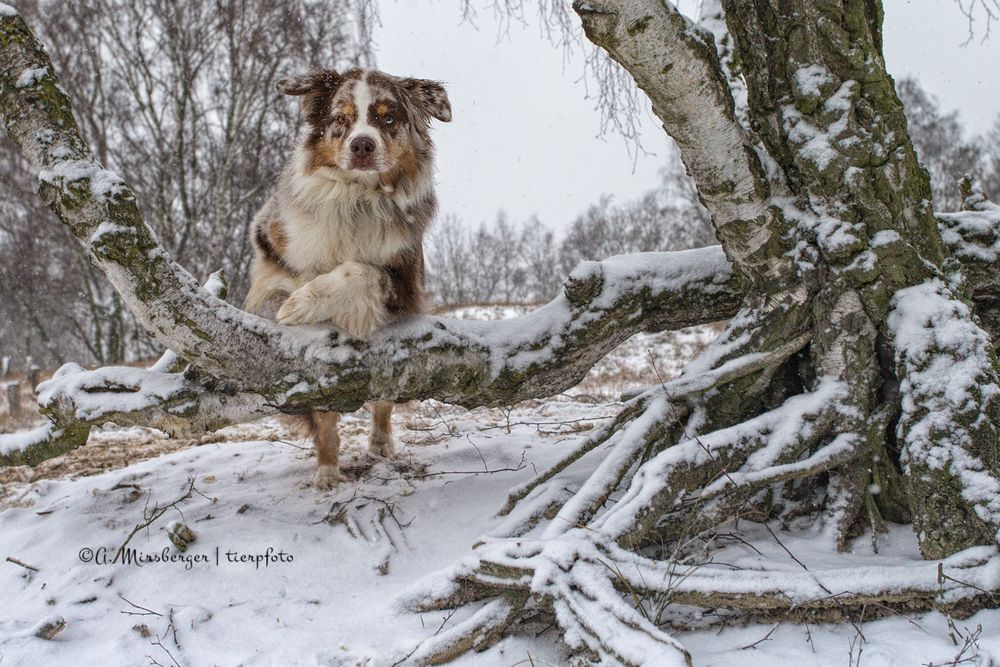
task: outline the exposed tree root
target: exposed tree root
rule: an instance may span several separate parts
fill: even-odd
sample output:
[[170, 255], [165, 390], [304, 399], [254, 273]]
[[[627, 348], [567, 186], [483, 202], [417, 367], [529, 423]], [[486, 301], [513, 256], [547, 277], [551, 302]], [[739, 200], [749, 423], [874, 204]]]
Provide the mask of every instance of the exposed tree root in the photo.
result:
[[[863, 610], [868, 618], [892, 613], [937, 610], [960, 616], [983, 606], [1000, 606], [1000, 593], [996, 592], [1000, 555], [994, 547], [975, 547], [940, 561], [900, 566], [875, 566], [825, 570], [763, 570], [749, 576], [746, 570], [717, 565], [651, 560], [619, 547], [596, 531], [577, 529], [554, 540], [497, 542], [479, 548], [475, 566], [463, 565], [449, 573], [453, 586], [442, 596], [440, 580], [434, 579], [412, 588], [403, 601], [412, 608], [424, 611], [454, 604], [456, 599], [478, 599], [492, 594], [506, 597], [532, 595], [555, 616], [570, 646], [587, 650], [616, 665], [686, 664], [687, 654], [671, 637], [660, 630], [643, 605], [654, 598], [665, 604], [740, 611], [746, 619], [780, 618], [795, 621], [839, 621]], [[498, 639], [497, 627], [490, 628]]]
[[547, 482], [587, 454], [610, 440], [637, 416], [645, 411], [648, 400], [648, 395], [631, 399], [611, 424], [605, 425], [587, 437], [569, 453], [556, 463], [526, 482], [512, 488], [504, 506], [499, 512], [500, 515], [508, 515], [517, 505], [537, 488]]
[[928, 558], [941, 558], [968, 544], [1000, 542], [1000, 389], [995, 353], [987, 334], [973, 321], [969, 307], [955, 298], [941, 281], [935, 280], [897, 292], [888, 322], [895, 338], [896, 362], [901, 379], [902, 413], [898, 429], [914, 527], [920, 537], [921, 552]]
[[[802, 349], [808, 343], [808, 336], [802, 335], [783, 342], [769, 353], [749, 354], [740, 355], [702, 373], [686, 373], [675, 380], [650, 388], [631, 399], [613, 422], [591, 435], [558, 462], [530, 480], [512, 489], [500, 514], [505, 515], [536, 488], [548, 481], [591, 451], [614, 438], [644, 416], [648, 420], [651, 416], [669, 427], [683, 424], [690, 415], [692, 402], [703, 394], [774, 367]], [[645, 439], [648, 445], [656, 438], [649, 433]]]
[[[526, 596], [553, 615], [570, 646], [604, 664], [688, 664], [689, 654], [662, 629], [663, 617], [645, 611], [650, 599], [669, 610], [681, 605], [738, 611], [745, 616], [811, 621], [842, 619], [862, 609], [874, 608], [877, 614], [935, 609], [958, 613], [998, 603], [996, 574], [1000, 561], [993, 539], [942, 561], [940, 573], [934, 563], [900, 567], [818, 571], [743, 571], [684, 559], [683, 546], [694, 534], [704, 534], [735, 516], [755, 516], [758, 521], [785, 513], [812, 513], [829, 542], [842, 550], [862, 522], [879, 531], [883, 523], [872, 482], [894, 470], [878, 463], [897, 410], [881, 399], [877, 382], [874, 325], [857, 312], [858, 295], [847, 291], [830, 311], [831, 322], [810, 343], [810, 364], [826, 373], [806, 383], [804, 391], [783, 397], [770, 389], [775, 379], [808, 362], [801, 354], [805, 338], [796, 338], [773, 356], [761, 355], [741, 342], [759, 339], [762, 325], [784, 331], [802, 321], [785, 307], [761, 316], [740, 318], [675, 381], [648, 390], [633, 399], [616, 422], [588, 439], [556, 465], [514, 491], [504, 510], [512, 509], [509, 524], [478, 544], [474, 555], [428, 587], [409, 594], [408, 603], [419, 608], [450, 607], [485, 598]], [[603, 442], [613, 446], [578, 490], [570, 491], [562, 473]], [[719, 373], [719, 368], [750, 367], [748, 358], [758, 362], [745, 374]], [[683, 387], [682, 399], [667, 400]], [[490, 625], [491, 638], [503, 633]], [[825, 476], [825, 489], [814, 482]]]
[[[711, 499], [725, 492], [741, 491], [739, 477], [745, 477], [748, 485], [757, 486], [771, 479], [809, 475], [813, 466], [804, 462], [784, 463], [775, 471], [775, 463], [798, 455], [811, 444], [826, 438], [832, 421], [837, 399], [844, 397], [845, 391], [841, 385], [832, 382], [809, 395], [791, 398], [782, 407], [735, 426], [692, 438], [666, 450], [643, 465], [636, 473], [628, 490], [618, 503], [595, 522], [594, 526], [624, 545], [637, 546], [664, 514], [675, 510], [683, 504]], [[845, 437], [829, 451], [839, 453], [836, 457], [821, 455], [819, 459], [831, 467], [844, 458], [842, 451], [850, 449], [850, 437]]]
[[[577, 533], [563, 539], [566, 544], [521, 542], [489, 545], [480, 549], [478, 567], [453, 573], [458, 585], [507, 592], [538, 585], [539, 571], [551, 574], [553, 566], [570, 580], [569, 571], [580, 563], [598, 564], [605, 575], [621, 596], [669, 594], [671, 602], [707, 608], [725, 608], [765, 612], [772, 610], [802, 611], [835, 608], [842, 612], [872, 604], [908, 605], [911, 611], [936, 609], [948, 611], [961, 607], [971, 600], [983, 598], [1000, 607], [1000, 594], [995, 590], [1000, 554], [994, 547], [975, 547], [942, 560], [897, 566], [874, 566], [824, 570], [756, 570], [753, 577], [747, 577], [744, 570], [709, 564], [682, 565], [644, 558], [589, 533], [589, 538]], [[418, 609], [436, 608], [436, 599], [416, 586], [408, 594], [407, 603]]]
[[410, 656], [416, 663], [424, 665], [437, 665], [449, 662], [460, 655], [470, 650], [482, 651], [490, 647], [500, 639], [504, 630], [520, 612], [527, 599], [527, 595], [511, 595], [490, 601], [468, 619], [443, 632], [439, 633], [424, 643]]

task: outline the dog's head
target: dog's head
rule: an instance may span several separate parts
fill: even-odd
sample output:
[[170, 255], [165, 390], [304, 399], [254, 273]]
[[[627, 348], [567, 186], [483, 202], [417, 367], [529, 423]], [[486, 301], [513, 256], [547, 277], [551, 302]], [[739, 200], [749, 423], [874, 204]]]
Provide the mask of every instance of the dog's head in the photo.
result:
[[312, 168], [329, 167], [359, 175], [365, 173], [389, 174], [402, 171], [414, 171], [418, 162], [429, 154], [429, 126], [431, 117], [444, 122], [451, 121], [451, 107], [442, 84], [430, 80], [394, 77], [376, 70], [352, 69], [341, 74], [333, 70], [323, 70], [284, 79], [277, 83], [278, 90], [285, 94], [301, 97], [301, 110], [309, 130], [306, 146]]

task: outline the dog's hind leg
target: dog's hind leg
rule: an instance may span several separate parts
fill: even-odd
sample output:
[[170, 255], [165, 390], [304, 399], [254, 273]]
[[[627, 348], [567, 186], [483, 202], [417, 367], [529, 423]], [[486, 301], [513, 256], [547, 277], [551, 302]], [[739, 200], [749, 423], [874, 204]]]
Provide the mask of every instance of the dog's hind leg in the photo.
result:
[[369, 404], [372, 415], [372, 420], [369, 438], [369, 452], [374, 455], [389, 458], [393, 458], [395, 454], [394, 440], [392, 435], [391, 418], [394, 405], [392, 401], [374, 401]]
[[323, 412], [315, 411], [309, 414], [309, 425], [317, 455], [317, 467], [313, 482], [315, 488], [328, 489], [337, 485], [340, 480], [339, 459], [340, 440], [338, 430], [340, 414], [335, 412]]

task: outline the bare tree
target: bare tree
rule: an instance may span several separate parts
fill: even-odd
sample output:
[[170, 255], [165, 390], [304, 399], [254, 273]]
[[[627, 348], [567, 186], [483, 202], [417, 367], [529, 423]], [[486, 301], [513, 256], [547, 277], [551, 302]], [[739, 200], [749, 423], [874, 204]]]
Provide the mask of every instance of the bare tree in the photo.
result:
[[986, 135], [981, 143], [985, 146], [983, 159], [984, 163], [982, 179], [986, 193], [996, 196], [1000, 195], [1000, 114], [998, 114], [990, 130]]
[[1000, 19], [1000, 0], [955, 0], [956, 5], [968, 20], [968, 36], [966, 43], [970, 42], [976, 35], [977, 24], [982, 25], [982, 40], [985, 41], [989, 39], [994, 23]]
[[925, 91], [914, 78], [904, 78], [896, 86], [905, 111], [914, 148], [923, 165], [928, 169], [934, 201], [943, 210], [954, 210], [961, 206], [962, 200], [957, 183], [967, 174], [981, 174], [983, 159], [981, 146], [966, 139], [964, 129], [957, 112], [943, 113], [937, 99]]
[[431, 234], [428, 252], [430, 288], [442, 304], [537, 302], [552, 298], [565, 278], [578, 263], [626, 253], [695, 248], [709, 245], [716, 241], [709, 214], [699, 202], [691, 179], [686, 176], [675, 155], [661, 171], [661, 185], [637, 200], [614, 206], [610, 196], [604, 195], [573, 221], [565, 235], [557, 241], [555, 233], [534, 216], [518, 226], [501, 211], [492, 224], [483, 223], [471, 231], [453, 216], [447, 217]]
[[582, 215], [575, 219], [560, 246], [560, 261], [566, 274], [581, 261], [628, 253], [661, 250], [679, 250], [702, 247], [716, 242], [708, 211], [699, 203], [691, 181], [679, 167], [678, 160], [674, 159], [661, 171], [662, 187], [649, 192], [638, 200], [615, 205], [609, 196], [603, 197]]
[[461, 222], [456, 216], [447, 215], [433, 227], [427, 241], [427, 254], [429, 289], [439, 302], [450, 304], [468, 303], [473, 300], [468, 282], [470, 268], [467, 237], [467, 233]]
[[482, 223], [476, 228], [470, 230], [453, 216], [449, 216], [432, 231], [428, 248], [429, 278], [431, 290], [441, 304], [450, 304], [533, 302], [549, 297], [558, 286], [554, 234], [544, 229], [538, 219], [532, 218], [519, 228], [501, 210], [492, 224]]
[[558, 262], [558, 245], [555, 239], [555, 233], [545, 225], [534, 215], [522, 225], [519, 240], [518, 256], [524, 276], [523, 300], [535, 302], [547, 301], [556, 295], [565, 277], [559, 269]]
[[[239, 311], [212, 296], [166, 254], [143, 221], [130, 188], [99, 165], [81, 138], [45, 53], [18, 15], [0, 15], [0, 109], [12, 137], [41, 176], [41, 195], [90, 253], [146, 328], [191, 366], [187, 374], [65, 367], [41, 394], [54, 426], [5, 450], [4, 461], [33, 461], [80, 444], [91, 424], [107, 419], [193, 432], [276, 411], [352, 410], [368, 399], [434, 398], [462, 405], [505, 405], [528, 397], [553, 395], [575, 383], [595, 361], [632, 333], [731, 318], [726, 330], [674, 380], [639, 392], [611, 424], [575, 445], [562, 461], [511, 492], [506, 529], [412, 595], [411, 606], [424, 610], [484, 602], [468, 620], [429, 639], [412, 658], [434, 664], [497, 641], [528, 607], [552, 615], [570, 646], [608, 664], [690, 665], [687, 651], [631, 601], [636, 595], [659, 596], [671, 603], [804, 618], [859, 609], [971, 611], [996, 602], [1000, 510], [1000, 389], [995, 348], [981, 322], [997, 321], [989, 301], [968, 302], [964, 272], [1000, 284], [995, 255], [980, 252], [1000, 227], [1000, 209], [970, 186], [961, 213], [934, 214], [929, 181], [908, 138], [905, 116], [882, 56], [882, 10], [873, 0], [723, 1], [722, 6], [747, 89], [747, 126], [738, 119], [729, 78], [710, 34], [662, 0], [585, 0], [574, 5], [587, 36], [629, 71], [676, 142], [722, 247], [612, 258], [577, 266], [554, 302], [523, 318], [488, 324], [426, 317], [383, 332], [366, 347], [325, 332], [294, 331]], [[832, 550], [846, 547], [859, 527], [877, 531], [885, 521], [912, 522], [922, 555], [937, 564], [856, 571], [738, 572], [718, 563], [684, 571], [687, 540], [735, 517], [758, 521], [793, 517], [814, 527], [817, 543]], [[604, 457], [583, 483], [567, 490], [563, 471], [603, 444]]]
[[[73, 98], [82, 133], [100, 161], [126, 176], [138, 194], [142, 213], [169, 252], [202, 279], [221, 267], [233, 278], [232, 292], [239, 299], [244, 292], [252, 248], [247, 238], [250, 222], [291, 145], [298, 121], [296, 108], [278, 95], [265, 94], [282, 75], [309, 68], [365, 59], [364, 46], [352, 22], [371, 22], [369, 3], [331, 3], [314, 0], [257, 4], [228, 0], [157, 1], [140, 3], [123, 0], [82, 0], [78, 2], [26, 2], [20, 7], [50, 45], [53, 62], [65, 74], [61, 83]], [[156, 347], [82, 249], [66, 243], [65, 232], [56, 226], [23, 223], [49, 215], [30, 195], [35, 178], [10, 141], [0, 145], [0, 164], [19, 189], [9, 212], [2, 212], [0, 250], [21, 260], [2, 264], [4, 283], [18, 287], [0, 299], [0, 310], [8, 315], [10, 329], [32, 334], [13, 350], [54, 364], [67, 358], [108, 363], [149, 355]], [[62, 280], [52, 280], [29, 300], [26, 294], [57, 266]]]

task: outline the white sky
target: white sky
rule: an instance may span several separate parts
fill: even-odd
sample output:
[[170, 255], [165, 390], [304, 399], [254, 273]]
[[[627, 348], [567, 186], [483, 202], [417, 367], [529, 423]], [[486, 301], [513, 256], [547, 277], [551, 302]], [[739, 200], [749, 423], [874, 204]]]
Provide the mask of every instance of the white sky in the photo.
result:
[[[634, 161], [621, 137], [612, 133], [599, 138], [600, 117], [580, 80], [583, 70], [582, 53], [564, 63], [564, 54], [541, 36], [537, 25], [513, 25], [504, 37], [498, 37], [497, 24], [488, 8], [479, 11], [477, 29], [461, 22], [457, 0], [386, 0], [380, 4], [382, 24], [376, 31], [377, 66], [392, 74], [438, 79], [447, 83], [454, 120], [434, 128], [438, 157], [438, 190], [442, 214], [455, 213], [469, 226], [491, 218], [503, 207], [516, 222], [536, 213], [549, 226], [561, 228], [605, 192], [620, 201], [635, 197], [655, 186], [671, 143], [650, 111], [643, 114], [643, 147], [648, 153]], [[1000, 109], [1000, 25], [986, 44], [981, 44], [982, 24], [974, 41], [963, 47], [969, 25], [951, 0], [885, 0], [885, 49], [889, 71], [898, 78], [911, 73], [949, 109], [958, 109], [971, 133], [987, 130]], [[694, 0], [679, 3], [686, 12], [697, 4]], [[473, 0], [486, 7], [488, 0]]]

